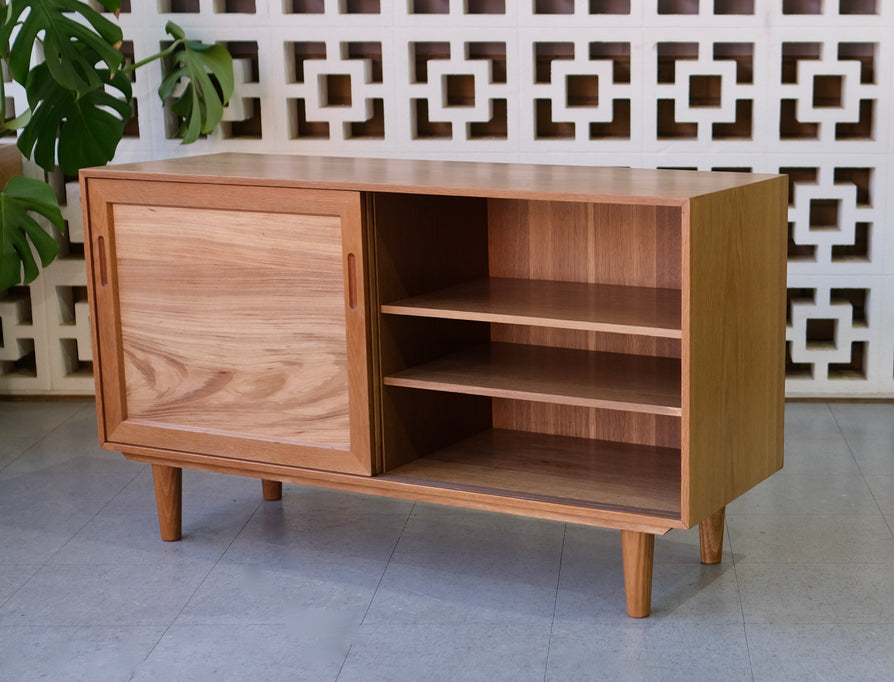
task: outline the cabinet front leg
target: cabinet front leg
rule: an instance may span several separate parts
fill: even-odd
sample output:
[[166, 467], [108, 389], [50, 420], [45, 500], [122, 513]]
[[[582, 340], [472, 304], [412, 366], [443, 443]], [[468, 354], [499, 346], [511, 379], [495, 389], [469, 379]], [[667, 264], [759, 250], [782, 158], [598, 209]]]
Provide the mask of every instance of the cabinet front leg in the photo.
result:
[[261, 480], [262, 486], [263, 499], [267, 501], [273, 501], [280, 500], [282, 496], [282, 482], [263, 479]]
[[721, 562], [722, 556], [725, 515], [725, 507], [722, 507], [699, 524], [700, 554], [701, 562], [705, 564], [716, 564]]
[[654, 553], [654, 534], [621, 530], [623, 564], [626, 594], [627, 612], [629, 616], [637, 618], [647, 617], [650, 613], [651, 601], [652, 577]]
[[155, 492], [160, 533], [162, 540], [167, 541], [176, 541], [181, 539], [182, 533], [182, 468], [153, 464], [152, 469]]

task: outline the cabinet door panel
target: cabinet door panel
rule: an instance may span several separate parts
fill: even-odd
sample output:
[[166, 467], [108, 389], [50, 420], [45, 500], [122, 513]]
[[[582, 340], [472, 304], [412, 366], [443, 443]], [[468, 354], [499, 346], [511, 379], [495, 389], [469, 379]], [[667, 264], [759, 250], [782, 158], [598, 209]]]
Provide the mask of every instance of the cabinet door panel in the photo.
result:
[[[357, 473], [371, 473], [364, 309], [348, 289], [364, 281], [358, 193], [213, 186], [184, 186], [150, 182], [92, 181], [90, 187], [91, 241], [96, 249], [107, 249], [107, 285], [95, 284], [98, 327], [114, 327], [100, 353], [106, 437], [112, 447], [134, 445]], [[102, 247], [95, 241], [104, 234]]]

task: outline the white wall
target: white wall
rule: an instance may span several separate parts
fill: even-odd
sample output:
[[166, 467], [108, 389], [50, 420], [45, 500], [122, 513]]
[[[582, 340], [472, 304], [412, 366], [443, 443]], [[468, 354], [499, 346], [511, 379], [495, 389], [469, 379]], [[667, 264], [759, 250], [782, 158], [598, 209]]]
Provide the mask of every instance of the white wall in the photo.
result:
[[[789, 396], [894, 396], [894, 204], [886, 206], [894, 172], [894, 118], [891, 113], [894, 0], [364, 0], [132, 0], [119, 19], [137, 60], [157, 50], [167, 21], [172, 19], [200, 40], [227, 42], [244, 57], [237, 62], [237, 92], [227, 124], [210, 138], [188, 148], [167, 137], [164, 112], [154, 92], [161, 76], [157, 64], [137, 72], [138, 134], [123, 141], [116, 162], [227, 150], [280, 153], [443, 158], [654, 167], [719, 168], [792, 173], [792, 244], [789, 267], [791, 371], [787, 387]], [[91, 393], [89, 340], [76, 187], [67, 185], [72, 255], [57, 262], [32, 285], [0, 298], [0, 393]], [[339, 87], [348, 85], [351, 105], [338, 98]]]

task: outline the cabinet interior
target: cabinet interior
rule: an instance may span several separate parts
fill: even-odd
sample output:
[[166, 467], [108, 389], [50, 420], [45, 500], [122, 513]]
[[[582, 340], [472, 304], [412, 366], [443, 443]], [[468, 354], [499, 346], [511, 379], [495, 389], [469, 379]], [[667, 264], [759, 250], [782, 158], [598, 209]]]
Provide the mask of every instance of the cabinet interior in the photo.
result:
[[681, 293], [682, 211], [679, 207], [602, 203], [378, 193], [370, 197], [373, 265], [370, 285], [378, 328], [382, 476], [422, 484], [666, 518], [681, 518]]

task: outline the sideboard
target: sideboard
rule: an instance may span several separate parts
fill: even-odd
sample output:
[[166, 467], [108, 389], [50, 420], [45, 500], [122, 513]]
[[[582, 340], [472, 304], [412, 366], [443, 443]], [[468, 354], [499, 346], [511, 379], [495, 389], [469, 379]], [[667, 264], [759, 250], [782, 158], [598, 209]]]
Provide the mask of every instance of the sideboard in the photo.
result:
[[231, 154], [86, 169], [81, 175], [100, 440], [103, 447], [152, 465], [162, 539], [181, 537], [181, 471], [187, 467], [260, 478], [265, 499], [278, 499], [283, 481], [620, 529], [628, 613], [636, 618], [650, 614], [654, 536], [699, 524], [702, 562], [721, 561], [725, 505], [782, 467], [787, 183], [785, 176], [719, 172]]

